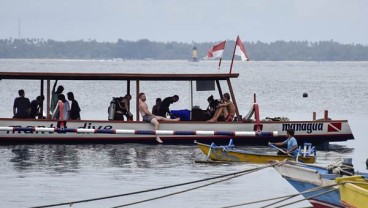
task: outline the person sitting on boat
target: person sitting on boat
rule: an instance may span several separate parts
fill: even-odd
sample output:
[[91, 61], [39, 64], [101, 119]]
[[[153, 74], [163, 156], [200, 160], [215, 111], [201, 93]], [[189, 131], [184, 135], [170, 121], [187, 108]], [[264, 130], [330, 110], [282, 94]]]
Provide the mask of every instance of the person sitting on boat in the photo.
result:
[[13, 118], [29, 118], [31, 109], [31, 105], [29, 99], [25, 97], [25, 93], [23, 89], [21, 89], [18, 91], [19, 97], [15, 98], [13, 106]]
[[44, 100], [44, 95], [40, 95], [42, 96], [37, 96], [37, 98], [31, 102], [31, 107], [30, 118], [35, 118], [37, 117], [38, 119], [43, 118], [43, 116], [41, 110], [41, 106]]
[[[56, 89], [55, 91], [58, 80], [56, 80], [53, 86], [51, 100], [51, 104], [50, 109], [52, 112], [55, 108], [57, 104], [59, 99], [59, 95], [64, 91], [64, 87], [61, 85], [58, 86], [57, 91]], [[58, 115], [54, 115], [57, 117], [58, 117]]]
[[130, 112], [130, 102], [131, 98], [132, 98], [130, 94], [128, 94], [123, 97], [117, 100], [116, 105], [115, 111], [114, 120], [124, 120], [124, 114], [127, 118], [127, 120], [133, 120], [133, 116]]
[[178, 101], [179, 100], [179, 96], [177, 95], [175, 95], [171, 97], [166, 97], [162, 102], [159, 108], [159, 110], [158, 115], [162, 117], [166, 117], [167, 112], [169, 115], [170, 113], [170, 111], [169, 106], [173, 103]]
[[53, 115], [52, 119], [65, 120], [69, 120], [70, 116], [69, 118], [70, 107], [69, 103], [65, 98], [64, 94], [60, 94], [59, 96], [59, 100], [54, 110], [52, 115]]
[[233, 121], [236, 109], [235, 105], [230, 101], [230, 97], [229, 93], [225, 93], [223, 96], [223, 102], [217, 105], [215, 114], [208, 122], [212, 123], [217, 122], [217, 121], [220, 116], [224, 116], [226, 121], [230, 122]]
[[214, 96], [212, 95], [210, 96], [209, 96], [207, 100], [209, 104], [205, 112], [205, 114], [207, 118], [207, 120], [212, 118], [214, 115], [216, 111], [216, 107], [222, 102], [218, 99], [214, 99]]
[[157, 115], [158, 115], [159, 109], [162, 102], [162, 99], [160, 98], [156, 98], [156, 103], [153, 107], [152, 110], [152, 114]]
[[294, 136], [295, 133], [293, 129], [287, 129], [286, 134], [287, 139], [285, 141], [276, 143], [269, 143], [277, 146], [283, 146], [287, 145], [287, 149], [283, 151], [279, 151], [277, 154], [279, 155], [290, 154], [294, 156], [298, 155], [297, 154], [298, 146], [296, 138]]
[[68, 92], [67, 95], [68, 99], [71, 103], [70, 114], [70, 119], [73, 120], [79, 120], [81, 119], [80, 114], [81, 109], [80, 108], [78, 102], [75, 100], [73, 92]]
[[[148, 108], [147, 104], [145, 103], [146, 99], [146, 97], [145, 93], [141, 92], [138, 97], [139, 99], [139, 111], [142, 117], [143, 117], [143, 121], [150, 123], [154, 125], [154, 130], [158, 130], [159, 128], [159, 122], [157, 121], [180, 121], [180, 118], [172, 119], [160, 116], [156, 116], [149, 111]], [[156, 141], [159, 143], [163, 143], [163, 142], [157, 134], [156, 136]]]

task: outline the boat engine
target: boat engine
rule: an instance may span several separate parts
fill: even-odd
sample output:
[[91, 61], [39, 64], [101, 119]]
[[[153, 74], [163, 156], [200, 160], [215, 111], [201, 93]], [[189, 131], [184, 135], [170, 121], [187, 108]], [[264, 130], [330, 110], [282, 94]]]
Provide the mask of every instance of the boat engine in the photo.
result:
[[116, 105], [117, 104], [115, 99], [113, 96], [111, 103], [110, 101], [110, 105], [108, 109], [108, 120], [114, 120]]

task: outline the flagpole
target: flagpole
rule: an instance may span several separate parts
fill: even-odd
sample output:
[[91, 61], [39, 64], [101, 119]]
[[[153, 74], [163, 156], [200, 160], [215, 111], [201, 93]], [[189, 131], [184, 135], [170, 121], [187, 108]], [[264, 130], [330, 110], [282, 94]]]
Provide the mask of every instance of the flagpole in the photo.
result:
[[[218, 70], [220, 70], [220, 68], [222, 61], [222, 55], [219, 60]], [[226, 40], [224, 41], [225, 43], [226, 45]]]
[[218, 70], [220, 70], [221, 63], [222, 61], [222, 56], [219, 60]]
[[231, 63], [230, 68], [229, 74], [233, 73], [232, 72], [233, 63], [236, 49], [237, 43], [237, 41], [239, 37], [239, 35], [238, 35], [236, 40], [235, 43], [233, 54]]

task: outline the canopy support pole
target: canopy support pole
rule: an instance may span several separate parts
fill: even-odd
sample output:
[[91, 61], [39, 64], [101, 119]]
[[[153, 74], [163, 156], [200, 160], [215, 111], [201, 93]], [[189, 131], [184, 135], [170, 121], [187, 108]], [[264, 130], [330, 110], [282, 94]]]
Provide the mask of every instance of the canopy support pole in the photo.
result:
[[216, 84], [219, 92], [220, 98], [222, 101], [223, 99], [223, 95], [219, 80], [216, 80]]
[[[40, 86], [40, 96], [43, 96], [44, 94], [44, 81], [45, 80], [41, 79]], [[44, 115], [43, 116], [43, 111], [44, 107], [42, 106], [44, 106], [44, 102], [42, 102], [40, 106], [40, 110], [42, 117], [41, 115], [41, 119]]]
[[231, 83], [230, 79], [228, 77], [227, 81], [231, 97], [234, 104], [236, 108], [236, 112], [237, 118], [240, 118], [240, 116], [237, 103], [235, 97], [233, 89]]
[[47, 111], [46, 115], [47, 113], [47, 118], [51, 118], [50, 113], [50, 103], [51, 105], [50, 101], [51, 97], [50, 99], [50, 80], [47, 80]]
[[140, 85], [139, 80], [136, 80], [136, 121], [139, 121], [140, 116], [139, 115], [139, 97]]
[[131, 94], [130, 91], [130, 80], [127, 80], [127, 94], [131, 95], [129, 94]]
[[190, 83], [191, 98], [191, 111], [193, 108], [193, 80], [191, 80]]

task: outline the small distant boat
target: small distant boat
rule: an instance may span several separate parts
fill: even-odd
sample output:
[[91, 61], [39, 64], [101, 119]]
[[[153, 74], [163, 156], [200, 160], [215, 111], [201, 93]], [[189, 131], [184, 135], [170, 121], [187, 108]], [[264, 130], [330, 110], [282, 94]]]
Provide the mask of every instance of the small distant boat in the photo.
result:
[[[344, 177], [354, 175], [360, 175], [366, 178], [368, 177], [368, 173], [355, 172], [351, 162], [345, 162], [339, 161], [335, 164], [329, 165], [328, 167], [324, 167], [316, 165], [296, 163], [295, 162], [287, 161], [287, 162], [275, 165], [274, 167], [279, 173], [285, 179], [299, 192], [315, 207], [322, 208], [329, 208], [344, 207], [340, 200], [340, 192], [337, 185], [336, 178], [344, 176]], [[315, 188], [315, 191], [310, 191]]]
[[316, 161], [316, 157], [311, 155], [300, 156], [295, 158], [293, 156], [289, 155], [264, 154], [260, 154], [242, 150], [235, 149], [231, 139], [229, 145], [225, 146], [217, 146], [213, 143], [209, 145], [201, 143], [195, 141], [194, 143], [197, 144], [201, 151], [210, 159], [214, 161], [240, 162], [257, 163], [268, 163], [272, 161], [282, 161], [286, 159], [295, 160], [297, 159], [299, 162], [308, 163], [313, 163]]
[[339, 183], [343, 183], [339, 185], [339, 189], [341, 197], [341, 204], [345, 207], [358, 207], [356, 208], [363, 207], [367, 207], [368, 205], [368, 181], [367, 179], [362, 177], [363, 176], [352, 176], [348, 177], [344, 177], [336, 178], [336, 182]]
[[192, 51], [192, 62], [198, 62], [198, 54], [197, 49], [194, 45]]

